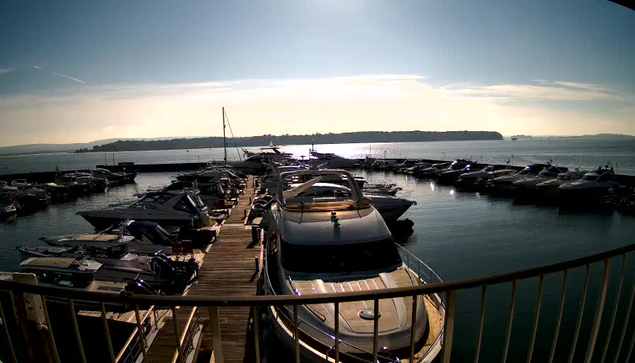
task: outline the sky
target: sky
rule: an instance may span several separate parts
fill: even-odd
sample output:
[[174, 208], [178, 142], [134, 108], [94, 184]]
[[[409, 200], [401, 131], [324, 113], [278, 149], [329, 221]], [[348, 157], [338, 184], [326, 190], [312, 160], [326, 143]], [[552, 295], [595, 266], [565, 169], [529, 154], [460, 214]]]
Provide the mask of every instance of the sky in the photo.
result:
[[381, 130], [492, 130], [504, 134], [571, 135], [602, 133], [635, 134], [635, 11], [605, 0], [560, 1], [351, 0], [173, 1], [151, 0], [127, 1], [9, 1], [0, 2], [0, 131], [0, 146], [37, 143], [70, 143], [115, 138], [222, 136], [221, 107], [225, 106], [235, 135], [296, 134]]

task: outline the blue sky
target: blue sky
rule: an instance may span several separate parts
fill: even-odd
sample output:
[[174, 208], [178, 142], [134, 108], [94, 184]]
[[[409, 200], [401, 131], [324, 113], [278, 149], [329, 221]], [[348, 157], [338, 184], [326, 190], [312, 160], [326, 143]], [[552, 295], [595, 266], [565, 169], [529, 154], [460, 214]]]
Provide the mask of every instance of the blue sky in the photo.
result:
[[0, 135], [0, 145], [23, 143], [89, 141], [94, 138], [217, 135], [222, 130], [203, 127], [218, 118], [220, 105], [227, 105], [240, 134], [347, 131], [371, 129], [401, 130], [492, 129], [505, 133], [578, 134], [593, 132], [635, 133], [635, 111], [632, 96], [635, 92], [635, 12], [608, 1], [334, 1], [142, 1], [9, 1], [0, 3], [0, 125], [11, 132]]

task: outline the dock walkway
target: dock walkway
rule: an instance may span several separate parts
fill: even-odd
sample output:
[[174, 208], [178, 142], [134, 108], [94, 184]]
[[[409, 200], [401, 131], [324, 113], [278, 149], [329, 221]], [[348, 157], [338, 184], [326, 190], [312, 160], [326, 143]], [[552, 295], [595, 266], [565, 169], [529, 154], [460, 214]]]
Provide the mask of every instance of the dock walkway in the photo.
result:
[[[245, 212], [250, 206], [250, 201], [254, 195], [254, 177], [250, 176], [243, 194], [225, 221], [215, 242], [205, 257], [201, 266], [198, 280], [186, 294], [205, 296], [256, 295], [257, 274], [256, 259], [260, 252], [260, 245], [252, 243], [251, 229], [244, 227]], [[220, 307], [218, 311], [224, 357], [224, 361], [229, 363], [246, 362], [255, 362], [253, 333], [249, 329], [250, 307]], [[170, 317], [149, 351], [150, 362], [172, 362], [177, 348], [174, 332], [174, 323]], [[199, 362], [209, 361], [212, 349], [212, 339], [210, 329], [206, 326], [199, 349]], [[177, 311], [178, 332], [182, 332], [191, 313], [191, 307], [183, 307]], [[201, 319], [209, 319], [209, 309], [203, 308], [198, 311]]]

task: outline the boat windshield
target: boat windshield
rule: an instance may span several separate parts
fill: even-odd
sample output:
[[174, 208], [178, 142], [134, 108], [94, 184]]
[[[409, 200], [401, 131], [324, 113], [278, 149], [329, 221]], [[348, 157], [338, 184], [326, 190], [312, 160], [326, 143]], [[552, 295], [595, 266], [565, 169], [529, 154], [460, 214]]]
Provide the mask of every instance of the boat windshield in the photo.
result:
[[582, 180], [587, 181], [596, 181], [598, 177], [598, 175], [596, 174], [586, 174], [582, 179]]
[[400, 266], [402, 261], [393, 240], [387, 239], [379, 241], [344, 245], [300, 245], [282, 242], [282, 265], [287, 271], [303, 273], [347, 273], [378, 270], [383, 270]]
[[165, 203], [174, 197], [174, 195], [166, 194], [148, 194], [138, 202], [151, 203], [161, 204]]

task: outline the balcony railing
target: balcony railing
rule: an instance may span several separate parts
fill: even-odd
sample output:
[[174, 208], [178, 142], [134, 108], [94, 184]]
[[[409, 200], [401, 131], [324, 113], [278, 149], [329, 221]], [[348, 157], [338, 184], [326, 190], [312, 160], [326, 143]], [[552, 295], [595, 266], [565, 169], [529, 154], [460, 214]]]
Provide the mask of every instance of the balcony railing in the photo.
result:
[[[486, 331], [485, 317], [488, 304], [488, 292], [495, 286], [510, 286], [510, 302], [504, 337], [501, 333], [502, 362], [508, 361], [510, 355], [520, 283], [526, 280], [538, 281], [538, 285], [532, 322], [526, 331], [531, 339], [513, 342], [526, 348], [525, 362], [536, 361], [535, 350], [543, 329], [539, 329], [541, 318], [550, 308], [556, 319], [548, 322], [550, 326], [546, 339], [551, 342], [548, 347], [543, 343], [540, 349], [548, 351], [548, 359], [539, 361], [630, 362], [635, 342], [630, 316], [635, 296], [635, 290], [630, 284], [634, 272], [628, 263], [628, 258], [635, 248], [635, 244], [608, 251], [564, 262], [519, 271], [460, 281], [443, 282], [426, 266], [410, 260], [407, 251], [401, 251], [404, 261], [425, 280], [431, 282], [424, 285], [375, 291], [333, 293], [299, 296], [286, 295], [268, 296], [227, 296], [217, 297], [195, 296], [155, 296], [143, 295], [121, 296], [111, 294], [0, 281], [0, 293], [10, 293], [14, 305], [30, 293], [42, 297], [43, 309], [39, 324], [52, 338], [57, 326], [52, 325], [46, 303], [48, 299], [65, 300], [68, 304], [72, 320], [72, 338], [76, 340], [78, 361], [86, 362], [86, 357], [82, 343], [85, 337], [80, 334], [74, 304], [89, 302], [99, 304], [128, 306], [135, 310], [138, 331], [143, 331], [143, 325], [148, 313], [144, 316], [139, 315], [139, 306], [161, 306], [172, 310], [172, 318], [176, 321], [177, 307], [192, 307], [185, 329], [174, 326], [174, 361], [185, 362], [194, 330], [189, 328], [202, 326], [196, 320], [200, 311], [209, 313], [210, 323], [207, 327], [213, 338], [214, 355], [217, 362], [223, 362], [222, 339], [218, 317], [218, 307], [252, 307], [255, 359], [259, 363], [261, 354], [268, 348], [261, 342], [259, 308], [288, 309], [295, 351], [291, 360], [300, 361], [301, 322], [298, 316], [298, 305], [333, 304], [337, 309], [343, 302], [372, 301], [377, 308], [380, 300], [404, 297], [444, 296], [442, 302], [445, 308], [444, 327], [442, 335], [443, 349], [439, 358], [445, 363], [451, 361], [456, 334], [457, 294], [467, 290], [480, 289], [480, 302], [478, 326], [471, 337], [475, 342], [471, 360], [478, 362], [482, 360], [483, 342]], [[14, 309], [4, 299], [0, 305], [1, 334], [6, 337], [9, 362], [29, 361], [28, 354], [20, 354], [33, 340], [18, 329], [9, 329], [9, 322], [14, 317], [6, 312]], [[567, 307], [565, 303], [572, 274], [584, 271], [583, 289], [576, 307], [572, 333], [563, 341], [571, 341], [566, 349], [561, 338]], [[559, 291], [559, 303], [543, 306], [547, 276], [553, 276], [563, 282]], [[101, 309], [105, 338], [103, 342], [110, 354], [109, 361], [116, 362], [122, 357], [115, 356], [107, 321], [105, 309]], [[330, 361], [346, 360], [340, 353], [341, 344], [347, 344], [339, 340], [339, 324], [335, 318], [335, 334]], [[379, 317], [375, 315], [373, 360], [377, 361], [380, 348], [377, 343]], [[58, 342], [51, 339], [52, 361], [60, 362]], [[601, 277], [598, 284], [592, 284], [591, 269], [596, 266], [601, 267]], [[149, 348], [141, 338], [141, 356], [147, 357]], [[614, 299], [606, 299], [609, 289]], [[414, 351], [414, 338], [409, 351]]]

